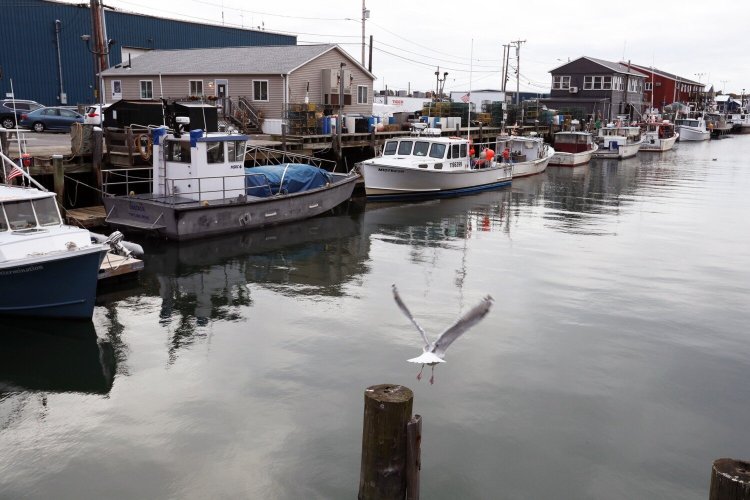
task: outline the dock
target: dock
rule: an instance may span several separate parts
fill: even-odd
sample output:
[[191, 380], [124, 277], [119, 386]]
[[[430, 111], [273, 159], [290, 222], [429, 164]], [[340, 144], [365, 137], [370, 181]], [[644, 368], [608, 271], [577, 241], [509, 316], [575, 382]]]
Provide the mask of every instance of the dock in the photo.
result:
[[71, 209], [66, 209], [66, 219], [68, 224], [88, 229], [96, 227], [100, 227], [105, 225], [106, 214], [103, 204], [95, 206]]
[[104, 259], [100, 267], [98, 278], [100, 283], [105, 282], [112, 282], [133, 277], [144, 268], [144, 264], [142, 260], [135, 258], [122, 256], [109, 252]]

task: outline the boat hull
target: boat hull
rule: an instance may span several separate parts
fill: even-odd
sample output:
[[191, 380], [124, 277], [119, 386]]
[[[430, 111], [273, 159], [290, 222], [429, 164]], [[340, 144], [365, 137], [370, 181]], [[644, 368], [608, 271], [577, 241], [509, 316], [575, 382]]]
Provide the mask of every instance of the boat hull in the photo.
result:
[[677, 130], [679, 133], [679, 142], [690, 141], [699, 141], [708, 140], [710, 137], [710, 131], [692, 127], [682, 126], [678, 126]]
[[7, 315], [78, 319], [91, 319], [93, 312], [99, 271], [101, 263], [107, 251], [107, 246], [96, 245], [91, 247], [48, 255], [43, 258], [25, 259], [10, 264], [6, 262], [0, 268], [0, 290], [8, 291], [0, 296], [0, 314]]
[[595, 151], [599, 148], [595, 144], [592, 150], [575, 153], [569, 153], [556, 151], [549, 161], [549, 166], [563, 166], [572, 167], [582, 165], [589, 163]]
[[641, 146], [640, 151], [651, 152], [662, 152], [670, 150], [674, 147], [674, 145], [679, 138], [679, 134], [675, 134], [673, 137], [661, 139], [645, 140]]
[[531, 161], [522, 162], [513, 164], [513, 178], [518, 178], [538, 174], [544, 172], [550, 161], [552, 154], [550, 154], [545, 157]]
[[599, 148], [592, 156], [596, 158], [607, 158], [620, 160], [635, 157], [641, 146], [642, 141], [622, 145], [618, 145], [616, 149], [611, 149]]
[[349, 199], [360, 176], [353, 173], [348, 175], [334, 173], [335, 181], [324, 187], [281, 196], [264, 198], [248, 197], [243, 200], [229, 200], [225, 202], [209, 202], [199, 203], [191, 201], [181, 203], [166, 199], [146, 196], [125, 196], [105, 197], [103, 201], [107, 215], [107, 223], [128, 230], [134, 229], [176, 240], [186, 240], [236, 232], [246, 231], [308, 218], [322, 214]]
[[512, 179], [513, 165], [499, 163], [489, 168], [465, 170], [431, 170], [380, 164], [374, 161], [359, 164], [365, 179], [366, 198], [384, 200], [415, 199], [455, 196], [496, 188], [510, 184]]

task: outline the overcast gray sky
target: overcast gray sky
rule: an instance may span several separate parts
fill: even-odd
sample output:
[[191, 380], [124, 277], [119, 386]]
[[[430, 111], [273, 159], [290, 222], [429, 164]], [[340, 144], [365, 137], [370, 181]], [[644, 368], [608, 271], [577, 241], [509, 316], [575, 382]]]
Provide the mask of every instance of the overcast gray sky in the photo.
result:
[[[390, 1], [366, 0], [370, 16], [366, 24], [366, 35], [374, 35], [373, 72], [377, 77], [375, 88], [430, 90], [436, 88], [435, 71], [448, 72], [444, 90], [495, 89], [500, 87], [503, 46], [512, 40], [525, 40], [520, 51], [520, 86], [522, 91], [549, 92], [550, 83], [549, 70], [567, 61], [585, 55], [613, 61], [629, 60], [637, 64], [656, 67], [703, 83], [712, 83], [716, 89], [740, 93], [744, 87], [750, 93], [750, 42], [742, 25], [748, 19], [744, 1], [646, 0], [607, 2], [588, 0], [551, 1], [533, 0], [506, 2], [465, 0], [460, 2]], [[104, 0], [104, 4], [122, 10], [158, 16], [248, 28], [261, 26], [264, 30], [298, 35], [298, 43], [337, 43], [360, 61], [362, 0], [278, 0], [274, 2], [254, 2], [235, 0]], [[515, 89], [515, 55], [513, 54], [510, 89]]]

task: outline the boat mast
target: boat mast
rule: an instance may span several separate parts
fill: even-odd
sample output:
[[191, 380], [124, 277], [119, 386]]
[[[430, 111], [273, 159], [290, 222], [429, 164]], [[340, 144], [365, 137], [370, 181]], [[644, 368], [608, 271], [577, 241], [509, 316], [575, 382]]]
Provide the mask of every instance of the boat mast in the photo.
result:
[[467, 140], [471, 139], [470, 135], [471, 129], [471, 97], [473, 70], [473, 38], [471, 39], [470, 60], [470, 73], [468, 98], [468, 115]]

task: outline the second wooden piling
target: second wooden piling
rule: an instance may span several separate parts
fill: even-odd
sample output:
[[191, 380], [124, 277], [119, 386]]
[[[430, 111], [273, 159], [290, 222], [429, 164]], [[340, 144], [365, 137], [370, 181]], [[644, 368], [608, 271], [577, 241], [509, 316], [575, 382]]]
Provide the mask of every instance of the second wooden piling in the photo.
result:
[[712, 467], [709, 500], [750, 500], [750, 463], [729, 458], [722, 458], [714, 461]]

